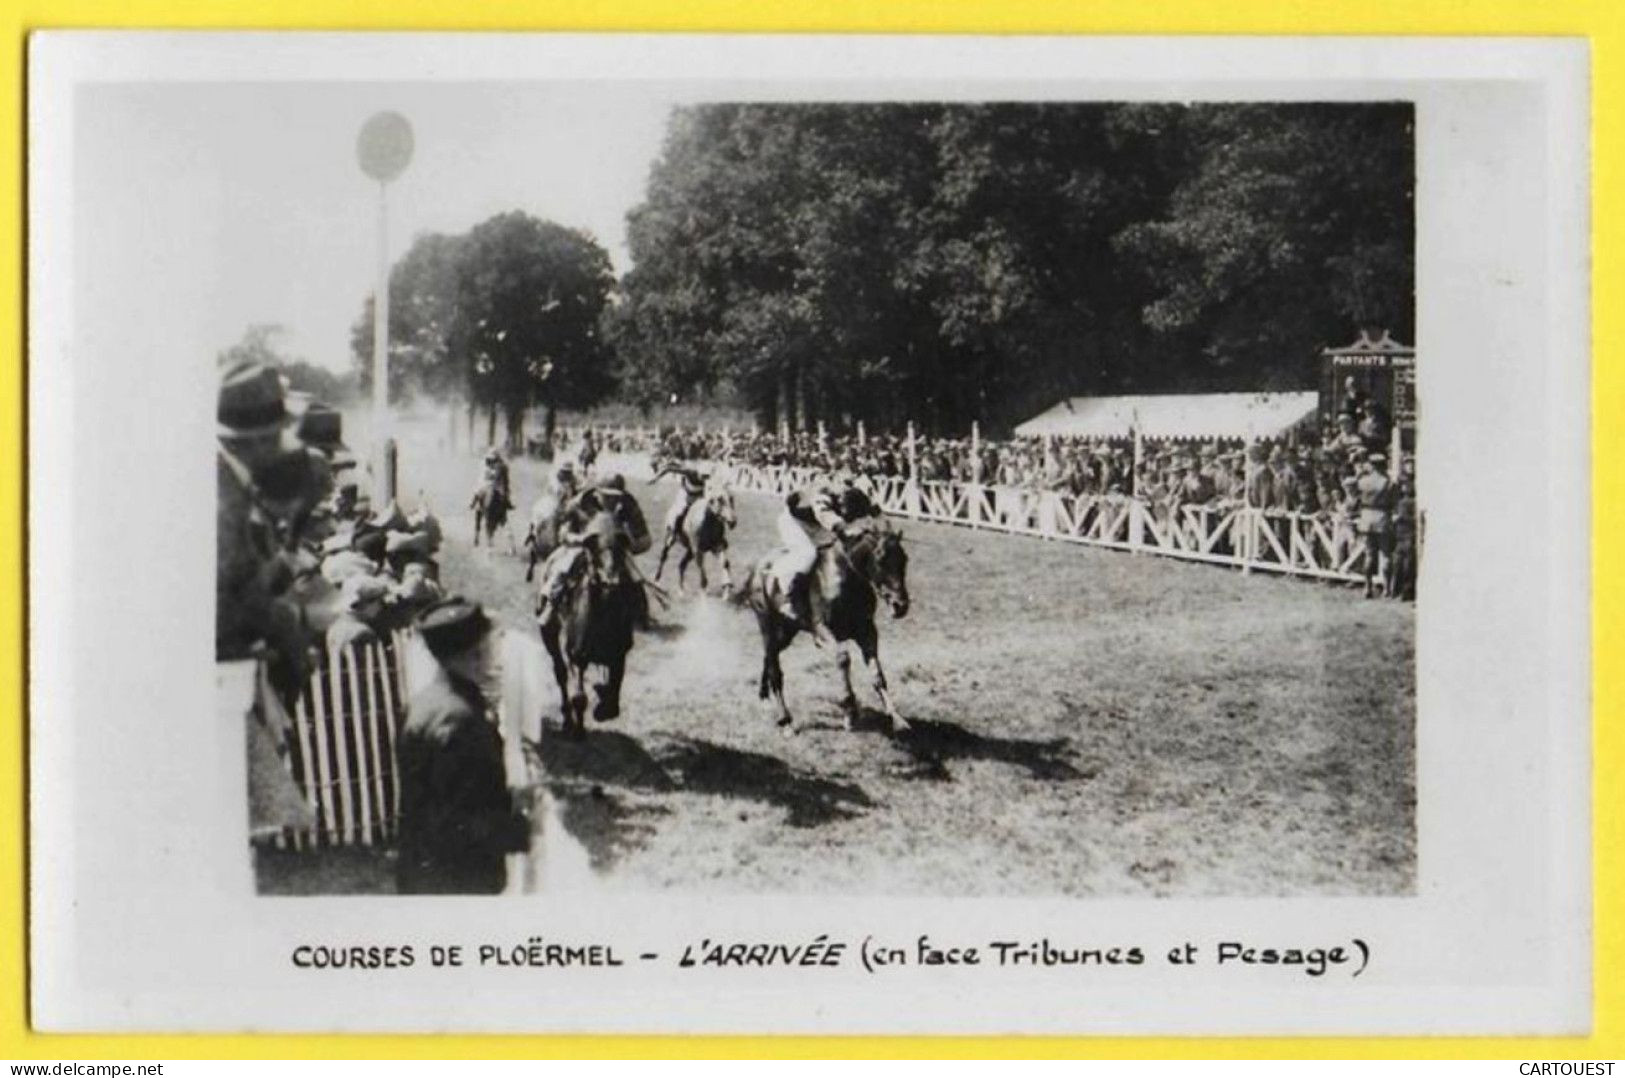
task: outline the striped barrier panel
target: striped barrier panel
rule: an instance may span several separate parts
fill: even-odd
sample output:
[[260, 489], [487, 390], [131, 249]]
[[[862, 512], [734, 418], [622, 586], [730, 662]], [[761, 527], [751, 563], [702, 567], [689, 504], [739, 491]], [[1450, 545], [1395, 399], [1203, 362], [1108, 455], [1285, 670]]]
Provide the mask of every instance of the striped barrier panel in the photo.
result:
[[[946, 481], [914, 481], [901, 477], [876, 477], [868, 480], [876, 504], [888, 515], [1229, 566], [1242, 569], [1352, 583], [1362, 583], [1363, 544], [1347, 520], [1326, 515], [1271, 511], [1235, 506], [1175, 506], [1116, 495], [1074, 495], [1070, 493]], [[819, 478], [813, 469], [726, 463], [716, 472], [736, 490], [782, 496]]]

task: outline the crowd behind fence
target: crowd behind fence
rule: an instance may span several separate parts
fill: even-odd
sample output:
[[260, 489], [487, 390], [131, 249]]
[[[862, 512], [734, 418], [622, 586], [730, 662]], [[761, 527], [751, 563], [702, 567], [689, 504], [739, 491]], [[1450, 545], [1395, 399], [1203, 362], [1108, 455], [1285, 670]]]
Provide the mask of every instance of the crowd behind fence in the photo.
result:
[[[1415, 459], [1407, 455], [1392, 470], [1384, 458], [1392, 432], [1345, 413], [1326, 431], [1272, 441], [1034, 438], [993, 441], [887, 435], [831, 437], [629, 427], [561, 430], [558, 452], [587, 439], [597, 448], [707, 464], [738, 490], [783, 495], [834, 473], [855, 476], [890, 515], [1295, 576], [1367, 585], [1395, 598], [1414, 598], [1420, 527], [1414, 493]], [[1379, 501], [1382, 485], [1373, 474], [1399, 473]]]

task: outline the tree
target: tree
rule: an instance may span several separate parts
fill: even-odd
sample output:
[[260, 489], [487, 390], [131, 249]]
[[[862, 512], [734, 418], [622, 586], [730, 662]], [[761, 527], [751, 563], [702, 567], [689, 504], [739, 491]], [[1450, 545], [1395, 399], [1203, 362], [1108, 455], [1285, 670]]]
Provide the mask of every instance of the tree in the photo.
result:
[[[390, 268], [389, 399], [399, 403], [420, 395], [443, 401], [463, 395], [468, 377], [459, 359], [452, 354], [449, 338], [456, 316], [456, 304], [466, 241], [464, 237], [425, 233], [415, 238], [409, 250]], [[374, 300], [370, 296], [351, 332], [351, 345], [359, 384], [364, 391], [371, 393], [374, 319]]]
[[549, 428], [558, 407], [581, 407], [600, 399], [611, 387], [610, 355], [599, 330], [615, 282], [608, 255], [589, 235], [513, 211], [477, 225], [466, 237], [458, 281], [451, 338], [453, 348], [470, 359], [469, 380], [471, 399], [488, 405], [505, 416], [509, 444], [522, 446], [524, 415], [533, 404], [542, 404]]
[[[488, 437], [494, 441], [497, 416], [505, 419], [507, 440], [514, 449], [522, 445], [524, 416], [534, 403], [545, 406], [549, 425], [556, 407], [586, 405], [602, 397], [614, 383], [600, 325], [615, 283], [607, 254], [589, 235], [515, 211], [491, 218], [461, 236], [420, 235], [391, 272], [390, 373], [392, 399], [420, 393], [442, 400], [457, 397], [489, 413]], [[370, 298], [352, 332], [352, 351], [364, 385], [370, 385], [373, 311]]]
[[1154, 282], [1156, 296], [1144, 309], [1145, 322], [1156, 334], [1188, 338], [1210, 376], [1239, 388], [1291, 388], [1307, 384], [1307, 357], [1326, 344], [1339, 343], [1357, 327], [1386, 327], [1405, 340], [1414, 337], [1414, 185], [1413, 110], [1409, 104], [1385, 105], [1237, 105], [1190, 109], [1183, 124], [1197, 163], [1172, 194], [1164, 214], [1123, 230], [1117, 242], [1119, 252]]
[[1412, 142], [1409, 106], [1040, 104], [706, 105], [675, 112], [643, 203], [628, 215], [632, 262], [606, 329], [617, 350], [623, 385], [644, 401], [675, 393], [731, 392], [772, 423], [917, 420], [928, 429], [962, 432], [973, 418], [996, 428], [1070, 394], [1234, 388], [1263, 389], [1314, 384], [1310, 359], [1320, 346], [1368, 323], [1411, 332]]

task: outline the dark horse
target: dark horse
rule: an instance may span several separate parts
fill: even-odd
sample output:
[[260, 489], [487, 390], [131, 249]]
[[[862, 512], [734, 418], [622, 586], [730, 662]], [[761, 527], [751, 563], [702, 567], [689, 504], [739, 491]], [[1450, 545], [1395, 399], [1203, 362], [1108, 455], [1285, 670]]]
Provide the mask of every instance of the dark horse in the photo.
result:
[[586, 560], [574, 575], [572, 583], [550, 620], [538, 622], [542, 639], [550, 655], [561, 695], [564, 734], [579, 735], [585, 731], [588, 667], [599, 667], [604, 679], [597, 684], [593, 718], [604, 722], [618, 717], [626, 657], [633, 644], [633, 629], [643, 608], [642, 583], [630, 569], [626, 537], [611, 507], [596, 511], [581, 532], [581, 556]]
[[[849, 730], [860, 711], [852, 684], [849, 642], [857, 647], [871, 673], [875, 689], [896, 733], [910, 728], [892, 702], [878, 654], [878, 636], [875, 621], [877, 604], [884, 599], [896, 619], [906, 616], [910, 605], [905, 576], [907, 560], [901, 533], [877, 521], [852, 530], [820, 548], [810, 584], [810, 604], [814, 618], [834, 636], [844, 688], [842, 704]], [[759, 686], [759, 697], [777, 701], [779, 726], [789, 726], [793, 720], [785, 703], [780, 655], [797, 634], [810, 628], [793, 619], [772, 567], [778, 555], [768, 555], [749, 572], [740, 599], [756, 613], [764, 644], [764, 660]]]
[[[495, 534], [507, 524], [509, 512], [512, 506], [508, 496], [495, 484], [489, 481], [480, 485], [469, 504], [475, 518], [475, 525], [473, 545], [477, 547], [480, 543], [480, 535], [483, 530], [488, 547], [494, 544]], [[511, 551], [517, 552], [511, 528], [508, 533]]]
[[674, 545], [682, 547], [682, 555], [677, 566], [679, 591], [683, 588], [686, 569], [692, 561], [697, 567], [702, 591], [709, 586], [704, 566], [707, 553], [719, 555], [725, 578], [725, 592], [732, 589], [732, 570], [728, 552], [728, 531], [737, 525], [737, 517], [732, 493], [726, 490], [707, 493], [694, 501], [681, 515], [667, 520], [664, 539], [654, 579], [657, 583], [662, 575], [668, 554]]

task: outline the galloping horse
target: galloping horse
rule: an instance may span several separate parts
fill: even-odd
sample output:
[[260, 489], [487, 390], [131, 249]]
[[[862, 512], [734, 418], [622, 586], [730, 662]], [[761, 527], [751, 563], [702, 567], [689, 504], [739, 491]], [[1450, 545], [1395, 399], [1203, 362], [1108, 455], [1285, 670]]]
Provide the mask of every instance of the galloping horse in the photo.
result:
[[[847, 643], [856, 645], [871, 673], [874, 687], [896, 733], [906, 732], [910, 727], [892, 702], [878, 654], [878, 635], [874, 618], [879, 600], [885, 600], [895, 618], [906, 617], [909, 607], [906, 573], [907, 558], [901, 533], [879, 521], [849, 530], [835, 541], [820, 548], [810, 584], [810, 602], [814, 618], [833, 635], [845, 691], [842, 702], [849, 730], [860, 711], [851, 680], [851, 657]], [[776, 700], [780, 726], [789, 727], [793, 721], [783, 698], [783, 672], [778, 657], [798, 633], [811, 629], [790, 617], [788, 601], [772, 569], [778, 554], [764, 558], [752, 568], [738, 598], [755, 612], [765, 648], [759, 687], [760, 698]]]
[[558, 543], [559, 517], [565, 507], [555, 493], [545, 493], [533, 503], [523, 544], [527, 556], [526, 583], [533, 581], [535, 567], [546, 560]]
[[[507, 524], [509, 510], [513, 507], [505, 494], [495, 483], [486, 480], [476, 491], [470, 503], [470, 507], [474, 514], [475, 525], [473, 545], [477, 547], [480, 542], [480, 533], [484, 532], [487, 545], [493, 545], [496, 532]], [[511, 528], [507, 530], [511, 552], [518, 552]]]
[[597, 698], [592, 714], [599, 722], [614, 719], [620, 714], [620, 695], [627, 655], [633, 645], [633, 629], [643, 608], [642, 582], [630, 571], [626, 537], [612, 507], [597, 510], [580, 535], [586, 566], [576, 574], [563, 600], [547, 621], [538, 621], [541, 636], [550, 656], [561, 695], [564, 734], [578, 736], [584, 733], [589, 666], [602, 669], [604, 678], [594, 686]]
[[654, 580], [659, 582], [669, 552], [675, 544], [681, 546], [683, 552], [677, 567], [679, 591], [683, 588], [686, 569], [692, 560], [697, 567], [702, 591], [708, 587], [705, 565], [706, 554], [718, 554], [725, 577], [725, 593], [731, 591], [733, 586], [727, 534], [738, 522], [732, 493], [726, 489], [703, 494], [679, 514], [675, 511], [668, 515], [664, 539]]

